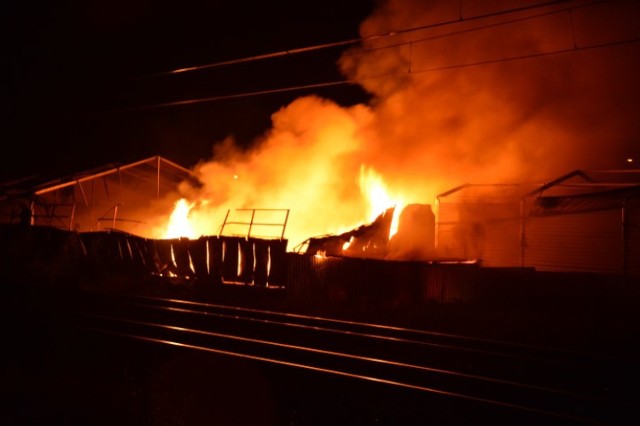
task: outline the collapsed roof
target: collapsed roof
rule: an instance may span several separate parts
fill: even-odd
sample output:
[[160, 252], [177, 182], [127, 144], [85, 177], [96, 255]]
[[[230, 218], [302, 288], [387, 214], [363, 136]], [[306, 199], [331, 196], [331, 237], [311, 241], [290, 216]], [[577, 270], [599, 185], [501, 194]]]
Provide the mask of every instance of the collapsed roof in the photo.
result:
[[41, 182], [31, 179], [10, 182], [0, 185], [0, 223], [20, 223], [28, 220], [29, 224], [48, 226], [63, 229], [82, 231], [92, 231], [116, 228], [127, 232], [131, 226], [145, 220], [137, 212], [150, 207], [153, 202], [176, 191], [182, 182], [187, 181], [197, 184], [194, 174], [188, 169], [160, 156], [155, 156], [128, 164], [111, 164], [57, 179]]

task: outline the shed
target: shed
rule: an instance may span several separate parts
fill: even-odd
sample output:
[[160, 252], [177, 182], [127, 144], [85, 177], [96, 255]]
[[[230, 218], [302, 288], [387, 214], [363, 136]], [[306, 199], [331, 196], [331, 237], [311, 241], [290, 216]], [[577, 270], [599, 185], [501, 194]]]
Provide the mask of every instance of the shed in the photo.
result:
[[542, 271], [588, 272], [640, 276], [640, 176], [640, 170], [626, 170], [584, 171], [576, 170], [543, 184], [481, 185], [467, 184], [438, 195], [437, 227], [438, 231], [437, 247], [440, 253], [466, 258], [480, 258], [485, 266], [508, 267], [532, 267]]
[[189, 180], [196, 182], [191, 170], [160, 156], [155, 156], [127, 164], [111, 164], [53, 180], [42, 182], [28, 180], [3, 184], [0, 188], [0, 224], [16, 224], [20, 223], [83, 232], [114, 229], [129, 232], [146, 219], [141, 212], [151, 206], [153, 202], [176, 191], [181, 182]]

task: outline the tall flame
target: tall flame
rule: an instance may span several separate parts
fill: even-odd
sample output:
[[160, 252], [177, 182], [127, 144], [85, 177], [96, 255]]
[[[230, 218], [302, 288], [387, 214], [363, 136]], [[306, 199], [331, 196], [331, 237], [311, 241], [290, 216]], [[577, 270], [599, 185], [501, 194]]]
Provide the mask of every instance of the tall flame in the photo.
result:
[[390, 193], [381, 175], [376, 172], [373, 168], [361, 165], [359, 182], [361, 191], [366, 197], [369, 204], [368, 217], [368, 221], [373, 221], [379, 215], [387, 209], [395, 206], [390, 232], [390, 238], [397, 232], [399, 219], [399, 215], [404, 205], [401, 197], [397, 196], [393, 197]]
[[189, 215], [193, 205], [186, 201], [186, 199], [182, 198], [175, 203], [175, 206], [169, 220], [164, 238], [177, 238], [181, 237], [194, 238], [196, 234], [190, 221]]

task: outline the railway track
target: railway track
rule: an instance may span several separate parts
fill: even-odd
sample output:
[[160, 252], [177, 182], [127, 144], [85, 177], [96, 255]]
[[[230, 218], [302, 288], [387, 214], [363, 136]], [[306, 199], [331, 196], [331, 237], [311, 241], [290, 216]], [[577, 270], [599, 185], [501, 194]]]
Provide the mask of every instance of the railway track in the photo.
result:
[[520, 414], [525, 418], [535, 418], [547, 422], [586, 424], [622, 424], [638, 402], [634, 393], [633, 361], [603, 355], [562, 350], [413, 329], [214, 304], [163, 298], [87, 293], [81, 295], [67, 308], [72, 325], [90, 333], [189, 350], [234, 357], [250, 361], [342, 379], [374, 383], [385, 387], [468, 402]]
[[334, 319], [226, 305], [165, 298], [83, 292], [68, 298], [31, 297], [18, 300], [15, 309], [20, 317], [35, 325], [30, 329], [51, 326], [52, 320], [59, 326], [79, 330], [87, 336], [103, 336], [114, 341], [132, 341], [147, 347], [157, 347], [244, 360], [276, 370], [333, 380], [338, 384], [356, 382], [385, 391], [396, 392], [490, 408], [492, 413], [509, 412], [518, 420], [531, 420], [530, 424], [626, 424], [634, 415], [640, 399], [635, 388], [638, 376], [634, 360], [600, 354], [579, 352], [407, 328]]

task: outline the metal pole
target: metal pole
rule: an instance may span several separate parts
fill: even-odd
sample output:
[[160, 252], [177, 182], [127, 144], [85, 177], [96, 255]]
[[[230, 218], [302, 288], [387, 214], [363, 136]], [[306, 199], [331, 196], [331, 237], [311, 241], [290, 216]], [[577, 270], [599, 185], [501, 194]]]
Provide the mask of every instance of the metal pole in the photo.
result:
[[222, 234], [224, 230], [225, 226], [227, 222], [228, 216], [229, 218], [230, 209], [228, 209], [228, 210], [225, 217], [224, 221], [220, 229], [219, 236], [222, 236]]
[[284, 224], [283, 225], [281, 236], [281, 240], [284, 239], [284, 236], [286, 228], [288, 221], [288, 219], [290, 211], [288, 208], [286, 211]]
[[523, 196], [520, 201], [520, 214], [521, 218], [520, 223], [520, 242], [519, 240], [520, 248], [520, 266], [524, 268], [525, 258], [526, 235], [525, 222], [525, 200]]
[[439, 247], [439, 241], [440, 223], [439, 218], [440, 220], [440, 197], [435, 198], [434, 218], [435, 216], [434, 231], [434, 249], [437, 251]]
[[116, 218], [118, 209], [118, 205], [117, 203], [114, 207], [114, 212], [112, 222], [112, 229], [115, 229], [116, 227]]
[[73, 204], [72, 203], [72, 208], [70, 217], [69, 230], [72, 231], [74, 230], [74, 226], [73, 224], [75, 216], [75, 205], [76, 207], [75, 200]]
[[247, 238], [250, 238], [251, 234], [252, 226], [254, 221], [255, 213], [256, 210], [254, 208], [252, 211], [251, 218], [248, 231]]
[[84, 203], [87, 208], [90, 221], [91, 224], [94, 224], [94, 220], [91, 207], [87, 199], [86, 194], [82, 185], [80, 181], [77, 181], [77, 184], [80, 190]]
[[161, 163], [160, 156], [157, 156], [157, 199], [161, 198], [160, 197], [160, 169]]
[[622, 200], [621, 213], [621, 242], [622, 248], [621, 252], [622, 260], [621, 264], [622, 268], [622, 274], [626, 275], [628, 271], [628, 265], [626, 253], [627, 239], [627, 219], [626, 198]]

